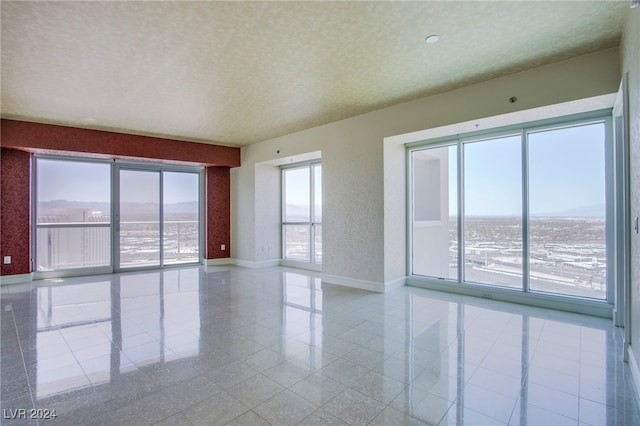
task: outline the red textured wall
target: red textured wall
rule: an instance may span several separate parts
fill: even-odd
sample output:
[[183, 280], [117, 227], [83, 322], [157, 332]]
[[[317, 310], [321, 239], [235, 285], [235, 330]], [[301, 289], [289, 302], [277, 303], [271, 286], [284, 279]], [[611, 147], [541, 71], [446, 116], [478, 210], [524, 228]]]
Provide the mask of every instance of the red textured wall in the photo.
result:
[[[230, 169], [218, 167], [206, 167], [206, 191], [208, 195], [206, 202], [206, 212], [207, 220], [206, 225], [208, 237], [206, 247], [206, 259], [213, 259], [230, 257]], [[222, 243], [226, 246], [225, 251], [221, 250]]]
[[[31, 238], [30, 215], [30, 198], [31, 154], [23, 151], [1, 148], [0, 153], [0, 251], [1, 255], [0, 262], [0, 275], [26, 274], [31, 272]], [[5, 256], [12, 256], [12, 263], [7, 265], [2, 262]]]
[[116, 158], [132, 158], [188, 162], [210, 166], [236, 167], [240, 165], [240, 149], [236, 148], [216, 145], [118, 133], [44, 124], [1, 119], [2, 138], [0, 142], [1, 147], [13, 148], [35, 152], [49, 151], [100, 154]]
[[[229, 257], [230, 241], [230, 167], [240, 166], [240, 149], [215, 145], [68, 127], [1, 119], [1, 137], [2, 156], [0, 164], [1, 176], [0, 249], [3, 255], [13, 256], [11, 265], [1, 265], [0, 275], [31, 273], [30, 205], [31, 153], [43, 152], [50, 153], [81, 153], [87, 156], [98, 155], [111, 158], [148, 159], [156, 161], [183, 162], [206, 166], [206, 259]], [[226, 244], [226, 250], [221, 251], [220, 244]]]

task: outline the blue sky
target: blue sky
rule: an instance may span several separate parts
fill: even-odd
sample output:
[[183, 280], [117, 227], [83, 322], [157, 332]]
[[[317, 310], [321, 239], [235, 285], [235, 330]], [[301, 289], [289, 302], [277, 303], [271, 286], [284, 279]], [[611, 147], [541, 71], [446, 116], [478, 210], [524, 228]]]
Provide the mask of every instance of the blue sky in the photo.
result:
[[110, 202], [110, 164], [102, 163], [84, 163], [76, 161], [63, 161], [44, 159], [37, 159], [38, 185], [37, 191], [39, 201], [65, 200], [89, 202], [93, 201]]
[[[287, 192], [287, 202], [290, 204], [300, 205], [309, 203], [310, 180], [309, 167], [298, 169], [291, 169], [287, 170], [286, 188]], [[321, 201], [317, 198], [322, 196], [322, 184], [321, 167], [316, 166], [314, 167], [315, 177], [314, 183], [316, 191], [316, 202]]]
[[605, 178], [604, 124], [574, 127], [548, 132], [543, 132], [529, 135], [529, 175], [530, 209], [532, 214], [541, 214], [588, 206], [605, 204]]
[[[605, 205], [604, 123], [587, 125], [529, 134], [529, 205], [531, 214], [536, 215], [567, 211], [571, 209], [600, 205]], [[470, 215], [521, 215], [522, 203], [522, 189], [521, 170], [522, 164], [520, 136], [464, 144], [465, 166], [465, 214]], [[455, 212], [455, 176], [450, 177], [450, 208]], [[455, 171], [455, 155], [450, 155], [450, 175]]]
[[[45, 159], [38, 159], [37, 164], [39, 201], [63, 200], [87, 202], [110, 202], [110, 163], [89, 163], [74, 161], [64, 161]], [[133, 172], [126, 170], [122, 172], [135, 179], [126, 179], [122, 183], [125, 189], [121, 194], [123, 202], [158, 202], [158, 173]], [[164, 200], [165, 204], [194, 201], [198, 201], [198, 175], [193, 173], [165, 172], [164, 177]]]

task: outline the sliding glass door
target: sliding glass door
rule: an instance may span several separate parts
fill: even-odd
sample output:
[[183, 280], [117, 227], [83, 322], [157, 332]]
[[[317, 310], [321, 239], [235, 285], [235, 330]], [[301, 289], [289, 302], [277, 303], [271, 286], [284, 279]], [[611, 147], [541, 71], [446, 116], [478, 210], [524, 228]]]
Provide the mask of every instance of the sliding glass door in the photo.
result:
[[177, 264], [198, 262], [200, 258], [200, 206], [199, 202], [200, 196], [199, 174], [191, 172], [164, 171], [162, 174], [163, 190], [163, 258], [164, 264]]
[[464, 253], [465, 257], [464, 280], [466, 281], [518, 288], [522, 287], [522, 254], [523, 250], [522, 237], [522, 186], [521, 181], [522, 167], [520, 137], [517, 135], [463, 143], [464, 155]]
[[161, 174], [159, 171], [119, 169], [119, 213], [116, 217], [118, 226], [119, 268], [145, 267], [160, 266], [161, 262], [161, 222], [160, 199], [160, 178]]
[[131, 168], [127, 166], [118, 166], [118, 199], [116, 219], [118, 235], [118, 269], [145, 268], [168, 265], [199, 262], [200, 256], [200, 205], [199, 201], [200, 187], [200, 173], [181, 171], [163, 170], [159, 168]]
[[35, 218], [34, 247], [36, 271], [44, 276], [85, 273], [106, 273], [114, 270], [154, 268], [170, 265], [200, 263], [203, 243], [201, 220], [202, 172], [200, 168], [165, 165], [131, 163], [48, 156], [37, 156], [34, 163], [35, 187]]
[[607, 256], [606, 227], [605, 126], [603, 122], [578, 126], [528, 133], [529, 177], [529, 241], [530, 261], [529, 284], [531, 290], [551, 293], [594, 298], [606, 298]]
[[409, 149], [411, 195], [410, 204], [410, 245], [412, 274], [473, 286], [484, 286], [607, 301], [609, 295], [607, 283], [612, 252], [607, 235], [611, 234], [614, 207], [611, 203], [614, 188], [609, 177], [613, 156], [607, 153], [607, 135], [608, 118], [602, 117], [577, 119], [505, 129], [496, 132], [423, 144]]

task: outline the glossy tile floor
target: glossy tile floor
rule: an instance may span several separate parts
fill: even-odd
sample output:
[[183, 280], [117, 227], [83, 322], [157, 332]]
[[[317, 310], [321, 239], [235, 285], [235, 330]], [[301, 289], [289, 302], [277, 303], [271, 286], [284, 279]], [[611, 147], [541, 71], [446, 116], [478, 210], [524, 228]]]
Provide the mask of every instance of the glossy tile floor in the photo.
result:
[[193, 267], [149, 272], [41, 281], [1, 289], [1, 344], [2, 424], [161, 425], [415, 424], [640, 425], [638, 399], [627, 364], [622, 363], [621, 332], [608, 320], [409, 288], [398, 289], [385, 295], [322, 284], [316, 273], [280, 268], [262, 270]]

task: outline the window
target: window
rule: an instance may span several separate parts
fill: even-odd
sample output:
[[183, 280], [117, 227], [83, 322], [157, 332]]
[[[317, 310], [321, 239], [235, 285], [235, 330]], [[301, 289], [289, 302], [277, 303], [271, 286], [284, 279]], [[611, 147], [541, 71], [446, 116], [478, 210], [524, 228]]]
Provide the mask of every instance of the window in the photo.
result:
[[163, 176], [163, 248], [165, 264], [176, 264], [194, 262], [198, 262], [200, 257], [200, 244], [199, 240], [200, 226], [200, 215], [199, 208], [200, 190], [199, 183], [200, 177], [198, 173], [164, 171]]
[[49, 271], [84, 268], [111, 267], [111, 164], [98, 162], [37, 158], [35, 167], [36, 179], [36, 230], [35, 234], [36, 250], [36, 271]]
[[464, 177], [464, 280], [469, 281], [517, 288], [522, 285], [522, 218], [521, 149], [519, 136], [507, 136], [463, 143]]
[[282, 169], [283, 191], [283, 219], [282, 223], [283, 241], [283, 259], [291, 260], [314, 263], [322, 263], [322, 168], [320, 163], [312, 163], [285, 168]]
[[603, 122], [527, 133], [529, 164], [529, 241], [530, 263], [529, 281], [531, 290], [595, 298], [606, 298], [606, 266], [607, 256], [605, 207], [606, 203], [605, 172], [605, 125]]
[[199, 202], [200, 186], [200, 174], [196, 172], [162, 170], [158, 168], [133, 168], [129, 165], [118, 166], [119, 187], [118, 216], [119, 229], [118, 250], [119, 268], [134, 268], [199, 262], [200, 257], [200, 206]]
[[201, 212], [202, 168], [192, 167], [43, 156], [36, 156], [35, 161], [35, 230], [34, 235], [36, 271], [48, 275], [62, 271], [107, 272], [128, 268], [149, 268], [175, 264], [197, 263], [201, 260], [202, 246]]
[[607, 116], [591, 114], [587, 117], [555, 120], [486, 133], [417, 144], [409, 148], [410, 216], [410, 274], [444, 280], [452, 285], [488, 286], [534, 293], [576, 297], [595, 300], [609, 299], [607, 266], [612, 252], [607, 236], [610, 225], [606, 207], [614, 189], [607, 176], [611, 168], [612, 156], [606, 153], [609, 120]]

